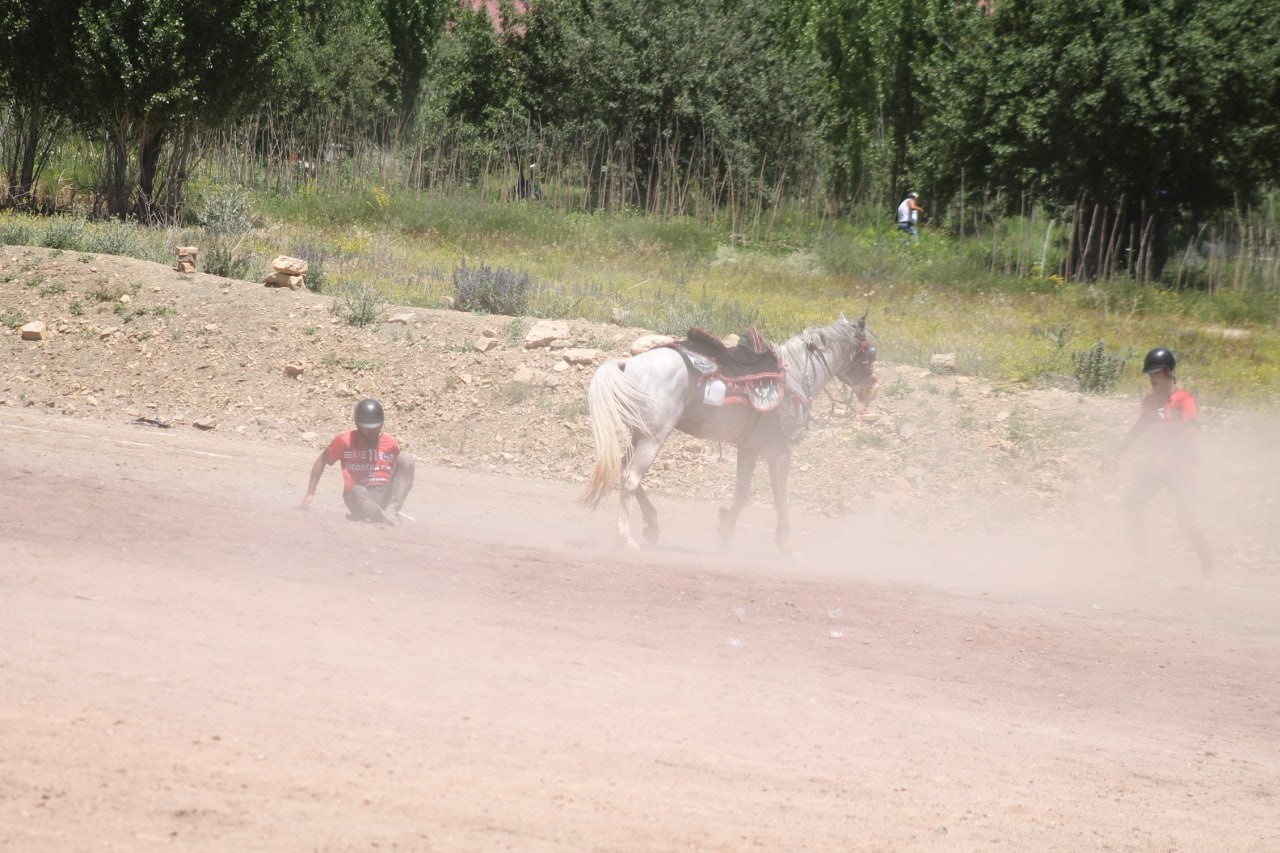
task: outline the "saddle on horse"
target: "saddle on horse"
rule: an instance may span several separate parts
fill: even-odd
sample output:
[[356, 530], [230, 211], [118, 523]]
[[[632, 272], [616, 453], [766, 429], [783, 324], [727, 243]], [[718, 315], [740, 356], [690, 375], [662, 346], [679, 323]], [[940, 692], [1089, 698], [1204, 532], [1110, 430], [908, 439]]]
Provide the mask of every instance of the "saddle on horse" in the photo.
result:
[[745, 330], [734, 347], [729, 347], [713, 334], [697, 327], [690, 328], [686, 340], [670, 343], [684, 358], [692, 373], [696, 374], [706, 402], [715, 405], [750, 404], [756, 411], [769, 412], [778, 407], [785, 397], [785, 370], [773, 345], [766, 342], [754, 326]]

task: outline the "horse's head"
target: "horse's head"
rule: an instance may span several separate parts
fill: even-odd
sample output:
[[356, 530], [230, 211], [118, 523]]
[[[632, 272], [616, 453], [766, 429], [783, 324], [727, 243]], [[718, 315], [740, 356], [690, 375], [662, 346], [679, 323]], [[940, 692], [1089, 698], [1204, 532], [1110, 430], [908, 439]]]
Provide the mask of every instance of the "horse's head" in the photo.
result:
[[867, 328], [865, 314], [854, 321], [848, 321], [842, 313], [837, 325], [848, 336], [850, 349], [844, 365], [836, 371], [836, 377], [850, 388], [863, 406], [869, 405], [875, 398], [877, 390], [877, 379], [875, 375], [875, 364], [877, 356], [876, 336]]

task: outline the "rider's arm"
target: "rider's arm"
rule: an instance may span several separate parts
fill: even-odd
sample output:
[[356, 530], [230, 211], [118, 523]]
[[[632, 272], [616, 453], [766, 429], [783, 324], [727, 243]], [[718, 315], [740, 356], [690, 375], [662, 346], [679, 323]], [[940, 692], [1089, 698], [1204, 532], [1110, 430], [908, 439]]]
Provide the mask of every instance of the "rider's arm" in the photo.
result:
[[313, 500], [319, 481], [328, 462], [327, 457], [327, 450], [320, 453], [313, 464], [310, 474], [309, 484], [305, 495], [301, 505], [304, 508], [308, 507]]

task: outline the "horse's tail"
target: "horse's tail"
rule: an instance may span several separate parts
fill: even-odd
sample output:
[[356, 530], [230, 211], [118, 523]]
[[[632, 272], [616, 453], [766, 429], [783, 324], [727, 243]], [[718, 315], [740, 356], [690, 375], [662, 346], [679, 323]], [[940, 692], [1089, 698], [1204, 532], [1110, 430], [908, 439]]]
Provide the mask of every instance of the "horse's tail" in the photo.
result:
[[643, 389], [625, 373], [625, 360], [613, 359], [602, 364], [594, 374], [588, 390], [589, 418], [595, 444], [597, 459], [583, 502], [590, 507], [594, 507], [619, 484], [626, 456], [632, 448], [635, 430], [647, 434], [651, 431], [646, 418], [649, 402]]

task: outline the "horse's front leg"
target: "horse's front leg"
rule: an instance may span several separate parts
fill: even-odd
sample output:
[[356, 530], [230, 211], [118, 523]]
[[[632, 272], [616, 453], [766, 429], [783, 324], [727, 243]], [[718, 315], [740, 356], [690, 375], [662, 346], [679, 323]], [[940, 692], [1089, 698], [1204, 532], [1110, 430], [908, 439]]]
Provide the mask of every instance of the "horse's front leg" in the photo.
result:
[[776, 513], [777, 521], [775, 538], [779, 548], [786, 552], [791, 551], [791, 529], [789, 517], [788, 483], [791, 454], [789, 447], [780, 452], [768, 457], [767, 462], [769, 468], [771, 489]]
[[721, 508], [719, 514], [719, 533], [722, 547], [728, 548], [740, 513], [749, 500], [753, 475], [758, 458], [758, 452], [740, 446], [737, 450], [737, 474], [733, 504], [727, 508]]

